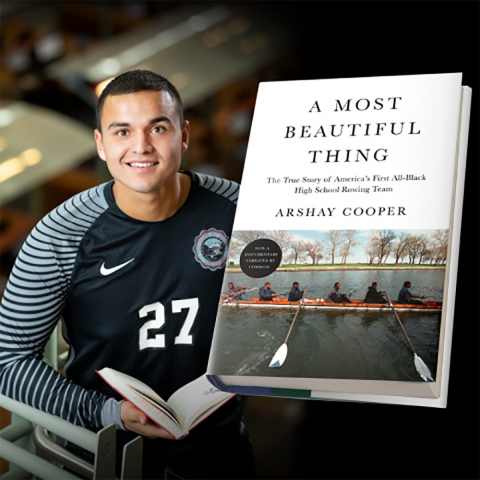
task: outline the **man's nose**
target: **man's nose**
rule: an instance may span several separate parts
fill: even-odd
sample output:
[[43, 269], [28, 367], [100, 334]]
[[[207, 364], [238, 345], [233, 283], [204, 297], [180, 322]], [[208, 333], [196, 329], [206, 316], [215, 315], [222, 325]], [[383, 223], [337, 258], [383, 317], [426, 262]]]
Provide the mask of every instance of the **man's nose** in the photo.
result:
[[134, 140], [133, 147], [133, 152], [137, 154], [144, 154], [153, 152], [153, 147], [151, 143], [151, 140], [147, 132], [141, 131], [136, 133]]

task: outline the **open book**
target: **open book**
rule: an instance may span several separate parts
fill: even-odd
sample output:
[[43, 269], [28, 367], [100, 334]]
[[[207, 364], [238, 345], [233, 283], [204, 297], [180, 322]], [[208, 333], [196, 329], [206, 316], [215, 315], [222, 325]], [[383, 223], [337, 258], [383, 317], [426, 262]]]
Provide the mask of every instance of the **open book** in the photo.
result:
[[[213, 385], [226, 392], [245, 394], [406, 404], [445, 407], [447, 394], [471, 96], [471, 88], [461, 86], [462, 74], [448, 74], [260, 83], [230, 247], [229, 258], [207, 372]], [[235, 288], [246, 290], [237, 295]]]
[[154, 422], [165, 429], [177, 439], [186, 436], [188, 432], [235, 395], [223, 393], [209, 383], [205, 376], [200, 377], [184, 386], [171, 395], [167, 401], [158, 396], [152, 389], [142, 382], [130, 376], [109, 368], [104, 368], [97, 372], [109, 385], [148, 416]]

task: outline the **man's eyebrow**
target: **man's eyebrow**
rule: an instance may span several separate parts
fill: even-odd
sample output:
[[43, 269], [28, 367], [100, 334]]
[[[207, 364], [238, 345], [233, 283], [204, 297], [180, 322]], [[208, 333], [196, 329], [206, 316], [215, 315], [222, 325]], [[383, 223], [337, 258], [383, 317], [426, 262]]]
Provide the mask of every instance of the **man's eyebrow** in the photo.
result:
[[108, 129], [119, 127], [129, 127], [130, 125], [129, 123], [125, 122], [113, 122], [108, 126], [107, 130]]
[[[165, 116], [161, 116], [150, 120], [149, 125], [156, 123], [162, 122], [164, 121], [173, 124], [172, 120], [169, 117]], [[127, 122], [112, 122], [108, 127], [108, 129], [120, 127], [130, 127], [131, 125]]]
[[167, 123], [173, 124], [172, 120], [169, 117], [165, 116], [161, 116], [150, 120], [150, 124], [157, 123], [164, 121], [169, 122]]

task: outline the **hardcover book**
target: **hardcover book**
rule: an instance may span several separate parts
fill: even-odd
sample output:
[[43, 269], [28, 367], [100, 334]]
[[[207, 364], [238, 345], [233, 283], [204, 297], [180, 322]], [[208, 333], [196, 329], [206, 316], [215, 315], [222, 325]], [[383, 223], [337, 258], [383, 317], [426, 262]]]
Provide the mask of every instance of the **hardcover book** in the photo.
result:
[[110, 386], [147, 415], [153, 421], [158, 425], [164, 428], [177, 439], [187, 436], [188, 432], [234, 396], [228, 393], [223, 393], [209, 383], [204, 375], [184, 386], [172, 394], [166, 402], [157, 393], [144, 383], [130, 376], [110, 368], [104, 368], [97, 372]]
[[207, 372], [209, 381], [223, 392], [244, 394], [446, 407], [447, 396], [471, 95], [471, 88], [462, 86], [462, 74], [448, 74], [260, 83], [229, 252], [229, 256]]

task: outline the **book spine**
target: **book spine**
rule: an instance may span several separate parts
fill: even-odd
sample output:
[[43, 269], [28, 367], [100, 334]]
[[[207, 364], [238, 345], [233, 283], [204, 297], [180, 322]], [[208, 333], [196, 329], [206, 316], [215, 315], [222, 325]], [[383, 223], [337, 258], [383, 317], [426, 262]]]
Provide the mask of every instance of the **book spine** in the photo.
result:
[[227, 385], [223, 382], [215, 375], [207, 375], [207, 378], [211, 384], [222, 392], [238, 394], [260, 396], [282, 397], [311, 399], [311, 390], [290, 389], [282, 388], [276, 388], [252, 386], [241, 386]]
[[219, 390], [226, 393], [239, 394], [251, 395], [255, 395], [270, 396], [270, 388], [262, 387], [226, 386], [216, 375], [207, 375], [207, 379]]

